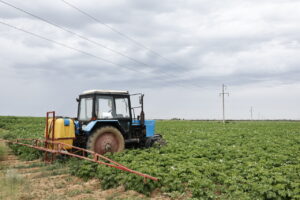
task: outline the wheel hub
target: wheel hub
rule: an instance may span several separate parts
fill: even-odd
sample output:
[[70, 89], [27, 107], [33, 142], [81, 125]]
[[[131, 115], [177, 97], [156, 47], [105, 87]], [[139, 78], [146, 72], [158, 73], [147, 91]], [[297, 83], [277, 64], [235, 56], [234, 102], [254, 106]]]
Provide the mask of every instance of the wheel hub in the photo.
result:
[[102, 154], [104, 154], [108, 152], [117, 152], [119, 148], [119, 144], [118, 140], [114, 134], [109, 132], [105, 132], [98, 137], [95, 142], [95, 147], [94, 151], [97, 153]]
[[111, 149], [111, 146], [108, 142], [105, 146], [105, 150], [108, 151], [112, 150]]

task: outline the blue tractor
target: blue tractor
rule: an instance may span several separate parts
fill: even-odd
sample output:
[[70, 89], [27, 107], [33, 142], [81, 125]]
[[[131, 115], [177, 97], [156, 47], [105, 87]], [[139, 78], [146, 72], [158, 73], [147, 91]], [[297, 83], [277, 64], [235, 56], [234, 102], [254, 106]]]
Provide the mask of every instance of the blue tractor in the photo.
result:
[[[78, 103], [78, 112], [77, 117], [74, 122], [75, 124], [75, 134], [74, 145], [79, 147], [86, 148], [97, 153], [102, 154], [109, 152], [120, 152], [126, 147], [150, 147], [157, 142], [161, 146], [164, 142], [161, 136], [154, 133], [155, 125], [155, 120], [145, 120], [143, 100], [144, 94], [131, 94], [127, 91], [103, 90], [90, 90], [84, 92], [76, 99]], [[131, 96], [135, 96], [138, 95], [140, 106], [134, 107], [131, 106]], [[136, 118], [134, 110], [138, 108], [141, 110], [140, 114]]]

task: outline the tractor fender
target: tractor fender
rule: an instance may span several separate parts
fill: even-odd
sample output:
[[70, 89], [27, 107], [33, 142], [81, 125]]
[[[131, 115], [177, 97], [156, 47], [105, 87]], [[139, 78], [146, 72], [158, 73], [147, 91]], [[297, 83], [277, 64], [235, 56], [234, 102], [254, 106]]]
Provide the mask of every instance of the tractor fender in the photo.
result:
[[120, 131], [123, 135], [125, 131], [123, 129], [118, 120], [96, 120], [89, 122], [86, 126], [81, 129], [88, 135], [90, 135], [96, 127], [97, 128], [103, 126], [113, 126], [120, 130]]

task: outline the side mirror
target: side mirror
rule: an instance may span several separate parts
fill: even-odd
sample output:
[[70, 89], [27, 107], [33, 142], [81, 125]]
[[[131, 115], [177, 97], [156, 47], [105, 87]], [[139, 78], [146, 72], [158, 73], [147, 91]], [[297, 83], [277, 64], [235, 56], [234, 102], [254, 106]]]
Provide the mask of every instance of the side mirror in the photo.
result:
[[79, 102], [79, 98], [76, 98], [76, 101]]

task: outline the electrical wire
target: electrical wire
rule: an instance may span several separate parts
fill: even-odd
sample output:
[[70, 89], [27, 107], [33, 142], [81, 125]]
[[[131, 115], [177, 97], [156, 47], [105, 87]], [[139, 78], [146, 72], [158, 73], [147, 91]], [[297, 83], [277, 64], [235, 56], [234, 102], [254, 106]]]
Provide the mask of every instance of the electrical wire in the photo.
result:
[[110, 48], [96, 41], [90, 39], [82, 35], [65, 28], [66, 27], [61, 26], [46, 19], [36, 15], [30, 12], [18, 7], [7, 2], [2, 0], [0, 0], [0, 2], [4, 4], [20, 11], [29, 15], [42, 21], [58, 28], [64, 31], [74, 35], [80, 38], [96, 45], [108, 50], [121, 56], [125, 57], [138, 64], [141, 64], [150, 67], [150, 66], [145, 63], [142, 62], [124, 54], [120, 52]]
[[118, 64], [111, 61], [98, 56], [93, 54], [76, 48], [65, 44], [51, 39], [45, 37], [32, 32], [26, 30], [12, 25], [4, 22], [2, 21], [0, 21], [0, 23], [11, 28], [18, 30], [31, 35], [47, 41], [63, 47], [70, 49], [74, 51], [76, 51], [85, 55], [98, 59], [102, 61], [118, 67], [125, 68], [126, 68], [132, 71], [139, 72], [139, 73], [141, 72], [137, 70], [132, 68], [121, 65]]
[[[38, 38], [49, 42], [63, 47], [80, 53], [97, 59], [112, 65], [119, 68], [126, 68], [129, 70], [139, 73], [143, 73], [148, 75], [148, 73], [145, 73], [135, 69], [136, 68], [132, 68], [115, 63], [111, 61], [98, 56], [93, 54], [76, 48], [68, 45], [61, 42], [56, 41], [40, 35], [32, 32], [15, 26], [4, 22], [0, 20], [0, 24], [4, 25], [16, 30], [26, 33], [30, 35]], [[183, 87], [183, 85], [176, 84], [179, 86]], [[162, 80], [157, 80], [159, 81], [161, 81]], [[164, 81], [163, 84], [165, 83]], [[158, 79], [154, 79], [156, 80]], [[167, 85], [166, 83], [165, 85]]]
[[[174, 66], [177, 66], [181, 68], [183, 67], [181, 66], [176, 63], [165, 57], [159, 53], [144, 45], [131, 37], [112, 27], [105, 23], [101, 20], [100, 19], [95, 17], [71, 3], [65, 0], [59, 0], [61, 1], [70, 7], [82, 14], [95, 21], [96, 22], [101, 24], [109, 29], [114, 32], [118, 34], [124, 38], [141, 47], [147, 50], [153, 54], [163, 59], [168, 62]], [[200, 87], [199, 85], [193, 84], [196, 87]], [[166, 73], [164, 73], [169, 76], [171, 75]], [[175, 75], [176, 78], [179, 78], [177, 77], [179, 76]], [[182, 79], [180, 80], [184, 80], [186, 79]]]
[[146, 46], [129, 36], [116, 29], [111, 26], [110, 26], [102, 21], [100, 19], [93, 16], [79, 8], [73, 4], [70, 3], [64, 0], [60, 0], [64, 3], [70, 7], [71, 7], [76, 10], [82, 14], [99, 23], [116, 33], [130, 41], [138, 46], [139, 46], [149, 51], [153, 54], [167, 61], [173, 65], [175, 65], [181, 67], [183, 67], [175, 63], [169, 59], [165, 57], [159, 53], [153, 50]]
[[[0, 1], [0, 2], [19, 11], [31, 16], [44, 22], [62, 30], [78, 37], [91, 43], [101, 47], [119, 55], [125, 57], [138, 64], [140, 64], [146, 66], [150, 69], [154, 69], [151, 66], [145, 63], [133, 58], [115, 50], [108, 47], [94, 40], [92, 40], [82, 35], [68, 29], [64, 27], [50, 21], [46, 19], [32, 13], [14, 5], [5, 1], [1, 0]], [[176, 78], [178, 80], [176, 81], [185, 80], [183, 79], [178, 79], [177, 75], [173, 75], [165, 72], [161, 72], [161, 74], [165, 75], [168, 79], [169, 78], [172, 76]], [[68, 3], [62, 0], [64, 2], [67, 4], [69, 4]], [[112, 63], [111, 61], [108, 62]], [[133, 71], [138, 71], [136, 70], [135, 70]]]

